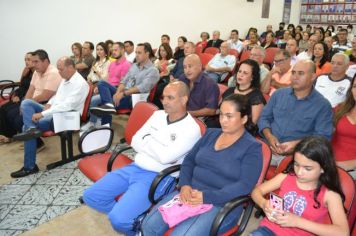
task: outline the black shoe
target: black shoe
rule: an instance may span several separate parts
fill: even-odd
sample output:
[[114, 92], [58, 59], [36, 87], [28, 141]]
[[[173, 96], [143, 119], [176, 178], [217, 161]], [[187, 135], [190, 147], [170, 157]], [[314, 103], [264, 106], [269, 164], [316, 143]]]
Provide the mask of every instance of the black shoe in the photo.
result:
[[98, 116], [109, 115], [113, 115], [117, 114], [117, 112], [114, 106], [112, 105], [100, 105], [102, 106], [98, 106], [96, 107], [90, 108], [90, 112], [95, 115]]
[[37, 165], [35, 165], [35, 167], [33, 169], [29, 170], [25, 170], [25, 168], [24, 167], [17, 171], [13, 172], [10, 174], [12, 178], [19, 178], [23, 177], [39, 172], [39, 169]]
[[36, 128], [31, 128], [26, 131], [22, 133], [18, 134], [14, 136], [13, 137], [14, 140], [23, 141], [27, 141], [31, 139], [38, 138], [41, 136], [42, 132]]

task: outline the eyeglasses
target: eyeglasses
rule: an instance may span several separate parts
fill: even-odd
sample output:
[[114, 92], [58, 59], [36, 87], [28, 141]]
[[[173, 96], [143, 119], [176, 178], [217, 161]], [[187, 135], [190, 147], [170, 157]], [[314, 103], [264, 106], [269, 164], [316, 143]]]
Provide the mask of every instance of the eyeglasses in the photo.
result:
[[274, 64], [281, 64], [282, 63], [286, 60], [288, 59], [286, 58], [278, 60], [274, 60]]

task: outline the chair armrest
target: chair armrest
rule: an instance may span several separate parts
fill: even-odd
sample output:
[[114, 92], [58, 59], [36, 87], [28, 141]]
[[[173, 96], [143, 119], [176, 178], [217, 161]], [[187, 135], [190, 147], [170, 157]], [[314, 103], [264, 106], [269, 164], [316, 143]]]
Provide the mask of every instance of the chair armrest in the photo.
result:
[[249, 196], [240, 196], [226, 203], [223, 208], [221, 208], [214, 220], [210, 231], [210, 236], [216, 236], [222, 223], [229, 214], [232, 211], [243, 204], [247, 203], [246, 209], [242, 212], [241, 221], [237, 231], [234, 235], [240, 235], [245, 229], [247, 225], [253, 210], [254, 204], [251, 197]]
[[10, 95], [10, 98], [17, 87], [18, 89], [20, 85], [20, 83], [17, 83], [13, 82], [8, 84], [2, 85], [0, 87], [0, 97], [3, 99], [7, 99], [4, 96], [4, 92], [8, 90], [12, 90], [7, 93]]
[[173, 173], [180, 171], [181, 165], [179, 164], [180, 165], [175, 165], [167, 168], [158, 173], [158, 174], [154, 179], [150, 187], [149, 192], [149, 199], [152, 204], [156, 204], [162, 199], [164, 195], [157, 199], [154, 199], [155, 192], [159, 184], [164, 178]]
[[111, 155], [108, 161], [107, 166], [107, 171], [110, 172], [112, 171], [112, 167], [117, 157], [122, 153], [127, 150], [129, 150], [133, 148], [131, 147], [125, 147], [127, 148], [123, 148], [119, 150], [114, 150]]
[[[103, 126], [101, 127], [96, 128], [92, 128], [85, 132], [81, 135], [78, 141], [78, 149], [81, 154], [89, 156], [95, 154], [99, 153], [103, 153], [107, 151], [110, 147], [112, 144], [113, 137], [114, 135], [114, 130], [109, 127]], [[95, 132], [99, 132], [101, 131], [105, 131], [109, 132], [108, 137], [107, 143], [105, 146], [95, 149], [89, 151], [85, 149], [86, 138], [89, 138], [90, 140], [90, 135]]]

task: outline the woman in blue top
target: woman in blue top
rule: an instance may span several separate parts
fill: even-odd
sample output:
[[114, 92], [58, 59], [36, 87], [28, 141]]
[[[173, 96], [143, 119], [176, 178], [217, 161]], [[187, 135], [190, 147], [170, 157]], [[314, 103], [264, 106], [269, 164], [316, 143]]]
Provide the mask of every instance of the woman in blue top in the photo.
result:
[[[176, 225], [171, 235], [209, 235], [211, 225], [216, 215], [224, 204], [236, 197], [249, 194], [255, 185], [260, 175], [262, 167], [262, 153], [261, 144], [245, 130], [244, 125], [249, 120], [250, 107], [246, 98], [240, 95], [232, 94], [224, 99], [220, 107], [220, 117], [221, 129], [208, 129], [206, 133], [194, 147], [182, 163], [179, 181], [180, 194], [180, 201], [194, 206], [202, 204], [212, 204], [213, 208], [205, 213], [191, 217]], [[172, 199], [177, 194], [176, 190], [161, 201], [158, 205], [153, 208], [144, 221], [143, 226], [143, 232], [145, 236], [156, 235], [162, 235], [169, 229], [168, 225], [164, 222], [158, 207]], [[225, 220], [221, 228], [221, 232], [227, 231], [233, 226], [243, 209], [239, 208]]]

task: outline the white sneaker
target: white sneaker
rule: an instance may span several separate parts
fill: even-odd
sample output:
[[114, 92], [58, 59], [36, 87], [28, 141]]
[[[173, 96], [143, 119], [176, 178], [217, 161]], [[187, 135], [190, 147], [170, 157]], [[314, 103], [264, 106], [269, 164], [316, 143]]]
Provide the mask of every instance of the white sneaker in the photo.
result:
[[96, 126], [94, 125], [96, 124], [90, 121], [85, 124], [80, 128], [80, 132], [84, 132], [91, 128], [92, 127]]

